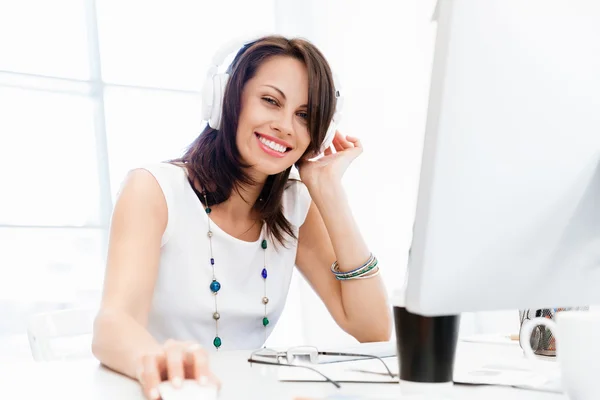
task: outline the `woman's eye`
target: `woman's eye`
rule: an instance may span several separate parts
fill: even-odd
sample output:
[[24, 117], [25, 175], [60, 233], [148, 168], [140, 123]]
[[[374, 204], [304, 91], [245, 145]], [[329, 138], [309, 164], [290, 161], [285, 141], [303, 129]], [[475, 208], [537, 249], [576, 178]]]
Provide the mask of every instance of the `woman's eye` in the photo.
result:
[[278, 103], [275, 99], [268, 97], [263, 97], [262, 99], [270, 104], [274, 105], [278, 105]]
[[307, 119], [308, 118], [308, 114], [305, 112], [301, 112], [297, 113], [298, 116], [304, 119]]

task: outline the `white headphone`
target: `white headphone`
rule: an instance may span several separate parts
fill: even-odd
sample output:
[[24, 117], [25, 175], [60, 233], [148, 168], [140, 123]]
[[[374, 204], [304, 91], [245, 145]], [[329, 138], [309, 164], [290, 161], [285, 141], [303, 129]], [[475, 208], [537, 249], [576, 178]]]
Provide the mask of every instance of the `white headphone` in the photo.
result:
[[[263, 36], [250, 40], [246, 40], [242, 41], [238, 40], [230, 42], [221, 48], [214, 56], [205, 81], [202, 91], [202, 116], [203, 120], [207, 121], [210, 127], [218, 130], [221, 126], [224, 93], [230, 75], [227, 72], [219, 73], [218, 70], [221, 65], [229, 55], [247, 45], [263, 37]], [[332, 120], [328, 128], [324, 139], [318, 151], [319, 154], [323, 153], [326, 149], [330, 147], [334, 138], [336, 130], [341, 118], [342, 113], [343, 99], [341, 88], [337, 76], [333, 74], [335, 93], [337, 99], [336, 106]]]

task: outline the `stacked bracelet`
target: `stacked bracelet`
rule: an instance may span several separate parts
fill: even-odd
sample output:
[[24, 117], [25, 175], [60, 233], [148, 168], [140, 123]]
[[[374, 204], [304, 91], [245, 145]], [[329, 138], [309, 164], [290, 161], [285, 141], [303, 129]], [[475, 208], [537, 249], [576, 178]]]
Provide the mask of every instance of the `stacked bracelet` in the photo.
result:
[[359, 280], [372, 278], [378, 276], [380, 272], [379, 267], [377, 267], [372, 274], [350, 278], [351, 279], [359, 279]]
[[332, 272], [338, 280], [366, 279], [377, 276], [379, 274], [378, 259], [371, 254], [369, 258], [366, 263], [359, 267], [351, 271], [345, 272], [340, 272], [338, 262], [336, 261], [332, 264], [331, 269]]

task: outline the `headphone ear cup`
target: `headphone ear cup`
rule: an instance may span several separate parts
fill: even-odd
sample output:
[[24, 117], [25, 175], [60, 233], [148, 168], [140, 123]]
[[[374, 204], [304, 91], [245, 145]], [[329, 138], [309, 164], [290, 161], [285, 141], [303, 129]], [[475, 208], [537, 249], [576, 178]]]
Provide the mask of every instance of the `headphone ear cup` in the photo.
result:
[[217, 74], [213, 76], [212, 85], [212, 105], [208, 119], [209, 125], [214, 129], [220, 130], [221, 126], [222, 114], [224, 95], [227, 83], [229, 78], [229, 74], [224, 73], [222, 74]]
[[335, 136], [336, 130], [336, 124], [334, 120], [333, 119], [329, 125], [329, 126], [324, 139], [319, 149], [319, 154], [321, 154], [330, 147], [332, 143]]
[[336, 100], [334, 114], [330, 123], [324, 139], [319, 149], [319, 153], [317, 155], [321, 154], [330, 147], [335, 137], [336, 132], [341, 120], [343, 107], [344, 99], [340, 92], [340, 88], [339, 79], [334, 72], [332, 75], [334, 79], [336, 95]]
[[201, 118], [208, 122], [211, 116], [213, 107], [213, 79], [206, 79], [202, 91], [202, 103], [201, 114], [202, 112]]
[[337, 105], [332, 119], [330, 123], [324, 139], [319, 149], [319, 154], [321, 154], [330, 147], [335, 137], [336, 132], [340, 122], [341, 116], [341, 107], [342, 103], [338, 99], [338, 103], [335, 104]]

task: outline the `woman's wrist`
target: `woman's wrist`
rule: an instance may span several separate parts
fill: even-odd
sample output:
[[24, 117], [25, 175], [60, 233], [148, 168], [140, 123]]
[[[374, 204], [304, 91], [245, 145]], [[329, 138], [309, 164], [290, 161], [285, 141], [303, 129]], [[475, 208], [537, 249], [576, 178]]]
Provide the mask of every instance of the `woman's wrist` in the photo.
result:
[[311, 184], [307, 185], [310, 194], [312, 199], [320, 209], [323, 203], [334, 203], [339, 204], [340, 201], [346, 201], [346, 194], [342, 184], [339, 180], [331, 179], [320, 179], [318, 184]]

